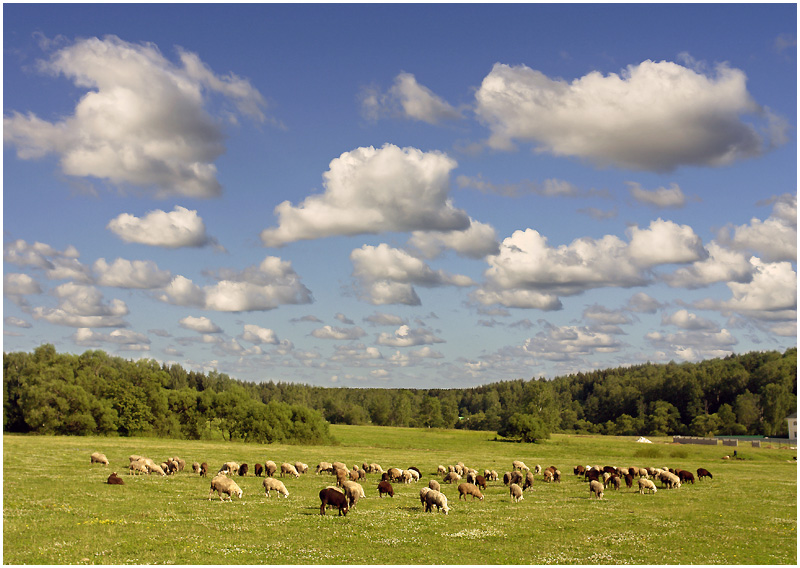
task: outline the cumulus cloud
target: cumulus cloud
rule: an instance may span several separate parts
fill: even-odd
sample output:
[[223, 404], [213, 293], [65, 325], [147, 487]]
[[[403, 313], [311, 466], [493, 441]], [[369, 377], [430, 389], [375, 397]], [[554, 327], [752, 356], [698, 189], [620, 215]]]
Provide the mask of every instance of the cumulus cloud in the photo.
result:
[[179, 320], [179, 325], [183, 328], [205, 334], [210, 334], [221, 333], [222, 329], [211, 321], [209, 318], [203, 316], [199, 317], [187, 316]]
[[673, 325], [682, 329], [695, 331], [699, 330], [706, 331], [719, 331], [719, 326], [710, 320], [701, 317], [685, 309], [681, 309], [671, 314], [662, 314], [662, 325]]
[[376, 344], [394, 347], [411, 347], [445, 342], [445, 340], [437, 337], [429, 330], [423, 328], [411, 329], [408, 325], [404, 325], [396, 329], [394, 333], [381, 333], [376, 340]]
[[[618, 74], [592, 72], [571, 82], [551, 78], [524, 65], [514, 66], [496, 63], [476, 93], [476, 114], [491, 132], [488, 142], [492, 148], [511, 149], [514, 140], [534, 142], [537, 150], [560, 156], [574, 156], [588, 159], [600, 165], [612, 165], [635, 170], [668, 171], [684, 165], [718, 166], [758, 155], [784, 139], [785, 122], [757, 104], [746, 89], [746, 75], [721, 63], [710, 76], [668, 61], [655, 62], [647, 60], [637, 65], [630, 65]], [[743, 120], [742, 116], [750, 116], [763, 129], [775, 129], [766, 140], [753, 125]]]
[[683, 208], [686, 204], [686, 198], [679, 186], [673, 182], [668, 188], [660, 187], [654, 190], [650, 190], [644, 189], [638, 182], [627, 182], [631, 196], [637, 201], [657, 208]]
[[149, 338], [144, 334], [128, 330], [118, 329], [108, 333], [96, 332], [87, 328], [80, 328], [73, 334], [72, 339], [78, 345], [97, 347], [103, 344], [113, 344], [124, 350], [131, 351], [149, 351], [151, 342]]
[[774, 200], [772, 215], [764, 221], [756, 218], [752, 218], [749, 225], [727, 226], [719, 232], [718, 239], [722, 244], [739, 251], [751, 251], [757, 253], [759, 257], [768, 262], [786, 261], [797, 262], [797, 196], [792, 194], [784, 194]]
[[78, 261], [79, 253], [75, 247], [70, 245], [65, 250], [60, 251], [49, 245], [39, 242], [29, 243], [21, 239], [5, 243], [4, 248], [4, 262], [21, 266], [28, 266], [43, 270], [49, 280], [70, 280], [84, 284], [92, 284], [90, 270]]
[[427, 258], [436, 258], [445, 250], [453, 250], [458, 254], [468, 258], [479, 259], [491, 254], [496, 254], [499, 249], [499, 245], [495, 229], [490, 225], [470, 219], [470, 225], [468, 229], [461, 231], [440, 232], [424, 231], [414, 231], [407, 245], [417, 250]]
[[94, 262], [93, 268], [97, 285], [136, 289], [149, 289], [160, 288], [168, 285], [172, 278], [171, 272], [159, 269], [153, 261], [134, 261], [118, 258], [110, 265], [103, 257]]
[[371, 346], [367, 346], [362, 343], [354, 344], [338, 345], [335, 348], [335, 352], [331, 357], [331, 361], [348, 363], [352, 365], [360, 364], [361, 361], [378, 360], [384, 359], [379, 349]]
[[259, 311], [270, 310], [285, 304], [303, 304], [312, 302], [311, 292], [303, 284], [289, 262], [273, 256], [268, 256], [257, 266], [251, 266], [243, 271], [223, 270], [212, 276], [218, 280], [217, 284], [201, 287], [195, 284], [190, 280], [180, 275], [175, 277], [158, 297], [162, 301], [177, 305], [199, 307], [210, 310], [226, 312]]
[[414, 120], [435, 124], [448, 120], [457, 120], [462, 118], [461, 113], [443, 99], [435, 94], [431, 90], [417, 82], [413, 74], [402, 72], [395, 78], [393, 86], [385, 93], [381, 93], [379, 89], [372, 87], [363, 89], [361, 94], [362, 114], [373, 121], [383, 116], [397, 116]]
[[197, 197], [214, 197], [222, 193], [213, 161], [225, 151], [221, 121], [209, 111], [210, 95], [218, 95], [234, 104], [239, 112], [263, 122], [264, 97], [246, 81], [232, 74], [217, 76], [194, 54], [179, 49], [180, 65], [176, 65], [165, 58], [154, 44], [132, 44], [112, 35], [102, 38], [81, 39], [53, 53], [49, 60], [40, 64], [40, 70], [71, 79], [77, 88], [87, 91], [79, 100], [72, 115], [57, 122], [49, 122], [31, 113], [25, 114], [14, 112], [4, 118], [4, 141], [16, 147], [21, 159], [39, 158], [47, 154], [57, 154], [63, 172], [68, 175], [103, 179], [117, 185], [151, 189], [159, 196], [179, 195]]
[[36, 294], [40, 294], [42, 290], [39, 284], [29, 275], [21, 273], [6, 273], [3, 278], [3, 294], [8, 297], [12, 297]]
[[126, 213], [121, 214], [109, 222], [106, 228], [110, 230], [125, 242], [142, 244], [167, 248], [200, 247], [216, 242], [207, 235], [205, 224], [196, 211], [176, 205], [172, 212], [166, 212], [162, 210], [150, 211], [142, 218]]
[[373, 314], [362, 319], [374, 326], [400, 326], [407, 323], [405, 319], [397, 315], [380, 312], [376, 312]]
[[611, 353], [619, 351], [623, 345], [611, 334], [594, 331], [586, 327], [572, 326], [566, 326], [560, 327], [548, 324], [547, 329], [528, 339], [522, 344], [522, 349], [527, 355], [551, 361], [565, 361], [580, 356], [584, 356], [596, 353]]
[[344, 314], [342, 313], [338, 313], [334, 315], [335, 319], [347, 325], [354, 325], [354, 322]]
[[747, 283], [730, 282], [727, 284], [732, 293], [731, 299], [722, 303], [723, 308], [740, 314], [758, 319], [770, 320], [781, 319], [795, 319], [796, 315], [797, 291], [797, 275], [790, 262], [765, 263], [754, 256], [751, 261], [755, 269], [752, 280]]
[[695, 330], [682, 331], [674, 334], [669, 334], [658, 332], [649, 332], [645, 337], [653, 346], [671, 352], [677, 357], [684, 360], [698, 360], [707, 358], [722, 357], [731, 353], [731, 348], [739, 342], [728, 330], [715, 328], [715, 331]]
[[649, 267], [663, 264], [688, 263], [708, 258], [708, 253], [705, 249], [701, 240], [688, 225], [678, 225], [671, 221], [665, 221], [659, 218], [651, 223], [647, 229], [643, 229], [633, 226], [628, 231], [630, 240], [628, 253], [631, 259], [639, 265]]
[[324, 194], [308, 196], [298, 207], [285, 200], [274, 209], [279, 226], [262, 231], [261, 238], [265, 246], [277, 247], [296, 241], [340, 235], [371, 234], [394, 231], [436, 230], [441, 231], [466, 230], [471, 222], [465, 212], [454, 208], [448, 197], [450, 188], [449, 173], [456, 166], [456, 162], [441, 152], [423, 152], [414, 148], [400, 148], [389, 143], [380, 148], [364, 147], [345, 153], [330, 162], [329, 170], [324, 174]]
[[499, 184], [484, 179], [482, 174], [475, 176], [458, 175], [456, 182], [460, 188], [469, 188], [476, 189], [485, 194], [494, 194], [512, 197], [528, 194], [538, 195], [544, 197], [609, 197], [609, 191], [593, 189], [584, 190], [569, 182], [564, 180], [552, 178], [539, 182], [524, 180], [520, 182]]
[[311, 332], [312, 336], [319, 339], [348, 340], [352, 340], [357, 339], [366, 335], [366, 332], [361, 328], [357, 326], [349, 328], [332, 327], [332, 326], [327, 325], [320, 328], [316, 329]]
[[35, 319], [41, 319], [53, 324], [82, 328], [111, 327], [127, 327], [123, 317], [128, 314], [128, 307], [122, 300], [114, 299], [106, 303], [102, 293], [94, 287], [75, 283], [65, 283], [55, 288], [53, 294], [59, 301], [58, 308], [36, 307], [31, 311]]
[[242, 341], [246, 341], [255, 344], [269, 344], [278, 345], [279, 341], [275, 331], [271, 329], [265, 328], [252, 324], [245, 324], [243, 327], [243, 332], [239, 337]]
[[654, 314], [665, 305], [643, 292], [638, 292], [631, 297], [628, 301], [627, 306], [631, 311], [638, 313], [643, 313]]
[[748, 282], [752, 279], [753, 267], [747, 256], [739, 252], [730, 250], [721, 246], [717, 242], [713, 241], [707, 245], [708, 257], [702, 260], [695, 262], [688, 266], [677, 269], [674, 273], [662, 276], [669, 286], [693, 289], [704, 287], [719, 282]]
[[29, 322], [20, 318], [13, 316], [6, 316], [4, 319], [4, 324], [10, 326], [22, 328], [31, 328], [32, 324]]

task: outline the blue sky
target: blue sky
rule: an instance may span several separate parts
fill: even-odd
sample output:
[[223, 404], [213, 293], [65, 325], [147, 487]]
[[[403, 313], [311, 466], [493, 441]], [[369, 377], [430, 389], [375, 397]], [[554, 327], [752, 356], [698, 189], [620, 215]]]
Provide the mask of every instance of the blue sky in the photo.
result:
[[4, 351], [28, 351], [45, 342], [72, 353], [98, 348], [131, 359], [146, 357], [196, 370], [219, 370], [239, 379], [290, 381], [326, 386], [451, 388], [646, 362], [686, 361], [796, 345], [797, 46], [795, 4], [619, 5], [48, 5], [4, 4]]

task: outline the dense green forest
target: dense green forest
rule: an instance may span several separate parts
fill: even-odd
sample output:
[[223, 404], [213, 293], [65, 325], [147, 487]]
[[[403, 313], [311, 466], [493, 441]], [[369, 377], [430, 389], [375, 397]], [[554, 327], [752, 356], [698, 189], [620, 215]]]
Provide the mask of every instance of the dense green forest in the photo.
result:
[[362, 389], [318, 387], [288, 382], [242, 382], [219, 372], [200, 373], [146, 359], [131, 361], [99, 351], [87, 351], [80, 355], [59, 353], [48, 343], [29, 353], [4, 353], [3, 431], [49, 434], [102, 434], [128, 436], [141, 435], [195, 439], [223, 438], [259, 442], [329, 443], [328, 423], [481, 429], [529, 442], [548, 437], [550, 432], [599, 433], [617, 435], [759, 435], [784, 437], [788, 434], [785, 417], [796, 409], [797, 375], [796, 347], [783, 352], [754, 352], [694, 363], [647, 364], [561, 376], [553, 379], [513, 380], [472, 388], [450, 389]]

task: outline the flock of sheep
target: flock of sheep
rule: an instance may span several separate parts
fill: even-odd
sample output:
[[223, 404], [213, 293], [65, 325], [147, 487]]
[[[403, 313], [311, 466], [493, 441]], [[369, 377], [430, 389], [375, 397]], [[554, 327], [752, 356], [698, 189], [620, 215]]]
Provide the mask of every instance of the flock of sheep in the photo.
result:
[[[379, 497], [386, 495], [394, 497], [392, 482], [408, 484], [418, 482], [422, 476], [420, 470], [414, 466], [404, 469], [393, 467], [385, 471], [378, 463], [367, 463], [350, 468], [343, 462], [321, 462], [316, 466], [315, 474], [327, 473], [336, 476], [336, 484], [325, 487], [319, 492], [321, 516], [330, 508], [337, 508], [340, 516], [347, 514], [365, 494], [361, 481], [367, 481], [367, 473], [381, 475], [377, 488]], [[623, 481], [629, 489], [636, 478], [639, 494], [658, 492], [654, 481], [660, 481], [662, 488], [675, 489], [688, 482], [694, 483], [696, 477], [690, 472], [682, 469], [577, 465], [573, 470], [574, 476], [581, 476], [588, 484], [590, 497], [602, 499], [607, 488], [620, 489]], [[441, 483], [457, 484], [458, 498], [483, 500], [488, 481], [497, 481], [501, 478], [495, 470], [484, 469], [482, 474], [460, 462], [449, 466], [439, 465], [436, 474], [442, 480], [430, 479], [427, 486], [420, 489], [419, 498], [425, 512], [439, 511], [447, 515], [450, 509], [447, 498], [441, 489]], [[511, 502], [523, 501], [523, 492], [533, 487], [535, 475], [542, 474], [543, 482], [556, 483], [561, 482], [561, 471], [553, 465], [543, 470], [538, 464], [532, 470], [521, 461], [512, 461], [512, 470], [504, 473], [502, 480], [509, 489]], [[277, 464], [271, 460], [263, 464], [255, 464], [253, 472], [256, 477], [264, 476], [263, 485], [267, 498], [273, 491], [287, 499], [290, 493], [282, 481], [274, 477], [279, 471], [282, 478], [286, 476], [297, 478], [309, 471], [308, 465], [301, 462]], [[222, 465], [211, 480], [208, 499], [213, 499], [215, 493], [222, 500], [242, 497], [243, 491], [234, 480], [235, 476], [246, 476], [249, 472], [249, 464], [230, 461]], [[184, 470], [186, 462], [178, 457], [171, 457], [160, 463], [139, 455], [130, 455], [129, 460], [129, 474], [171, 475]], [[203, 477], [208, 476], [208, 463], [193, 462], [191, 471]], [[90, 463], [110, 464], [105, 454], [93, 452]], [[125, 482], [113, 471], [106, 483], [121, 485]], [[712, 478], [711, 472], [703, 468], [697, 468], [697, 479]]]

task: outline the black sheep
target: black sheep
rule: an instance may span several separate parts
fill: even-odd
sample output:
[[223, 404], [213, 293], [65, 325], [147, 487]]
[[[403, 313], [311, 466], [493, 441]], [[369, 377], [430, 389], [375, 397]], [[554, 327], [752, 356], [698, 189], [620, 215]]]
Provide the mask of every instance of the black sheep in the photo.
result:
[[248, 473], [249, 467], [247, 463], [243, 463], [239, 468], [238, 473], [239, 476], [244, 476]]
[[321, 502], [320, 515], [325, 515], [325, 510], [326, 506], [333, 506], [338, 508], [340, 516], [346, 516], [348, 509], [348, 504], [346, 496], [338, 490], [331, 488], [326, 488], [320, 491], [319, 495]]
[[379, 492], [379, 497], [382, 497], [384, 493], [389, 494], [392, 498], [394, 495], [393, 486], [386, 480], [379, 481], [379, 483], [377, 488]]
[[704, 468], [698, 468], [697, 470], [697, 474], [698, 480], [703, 479], [701, 478], [707, 477], [713, 479], [712, 475], [709, 471]]

